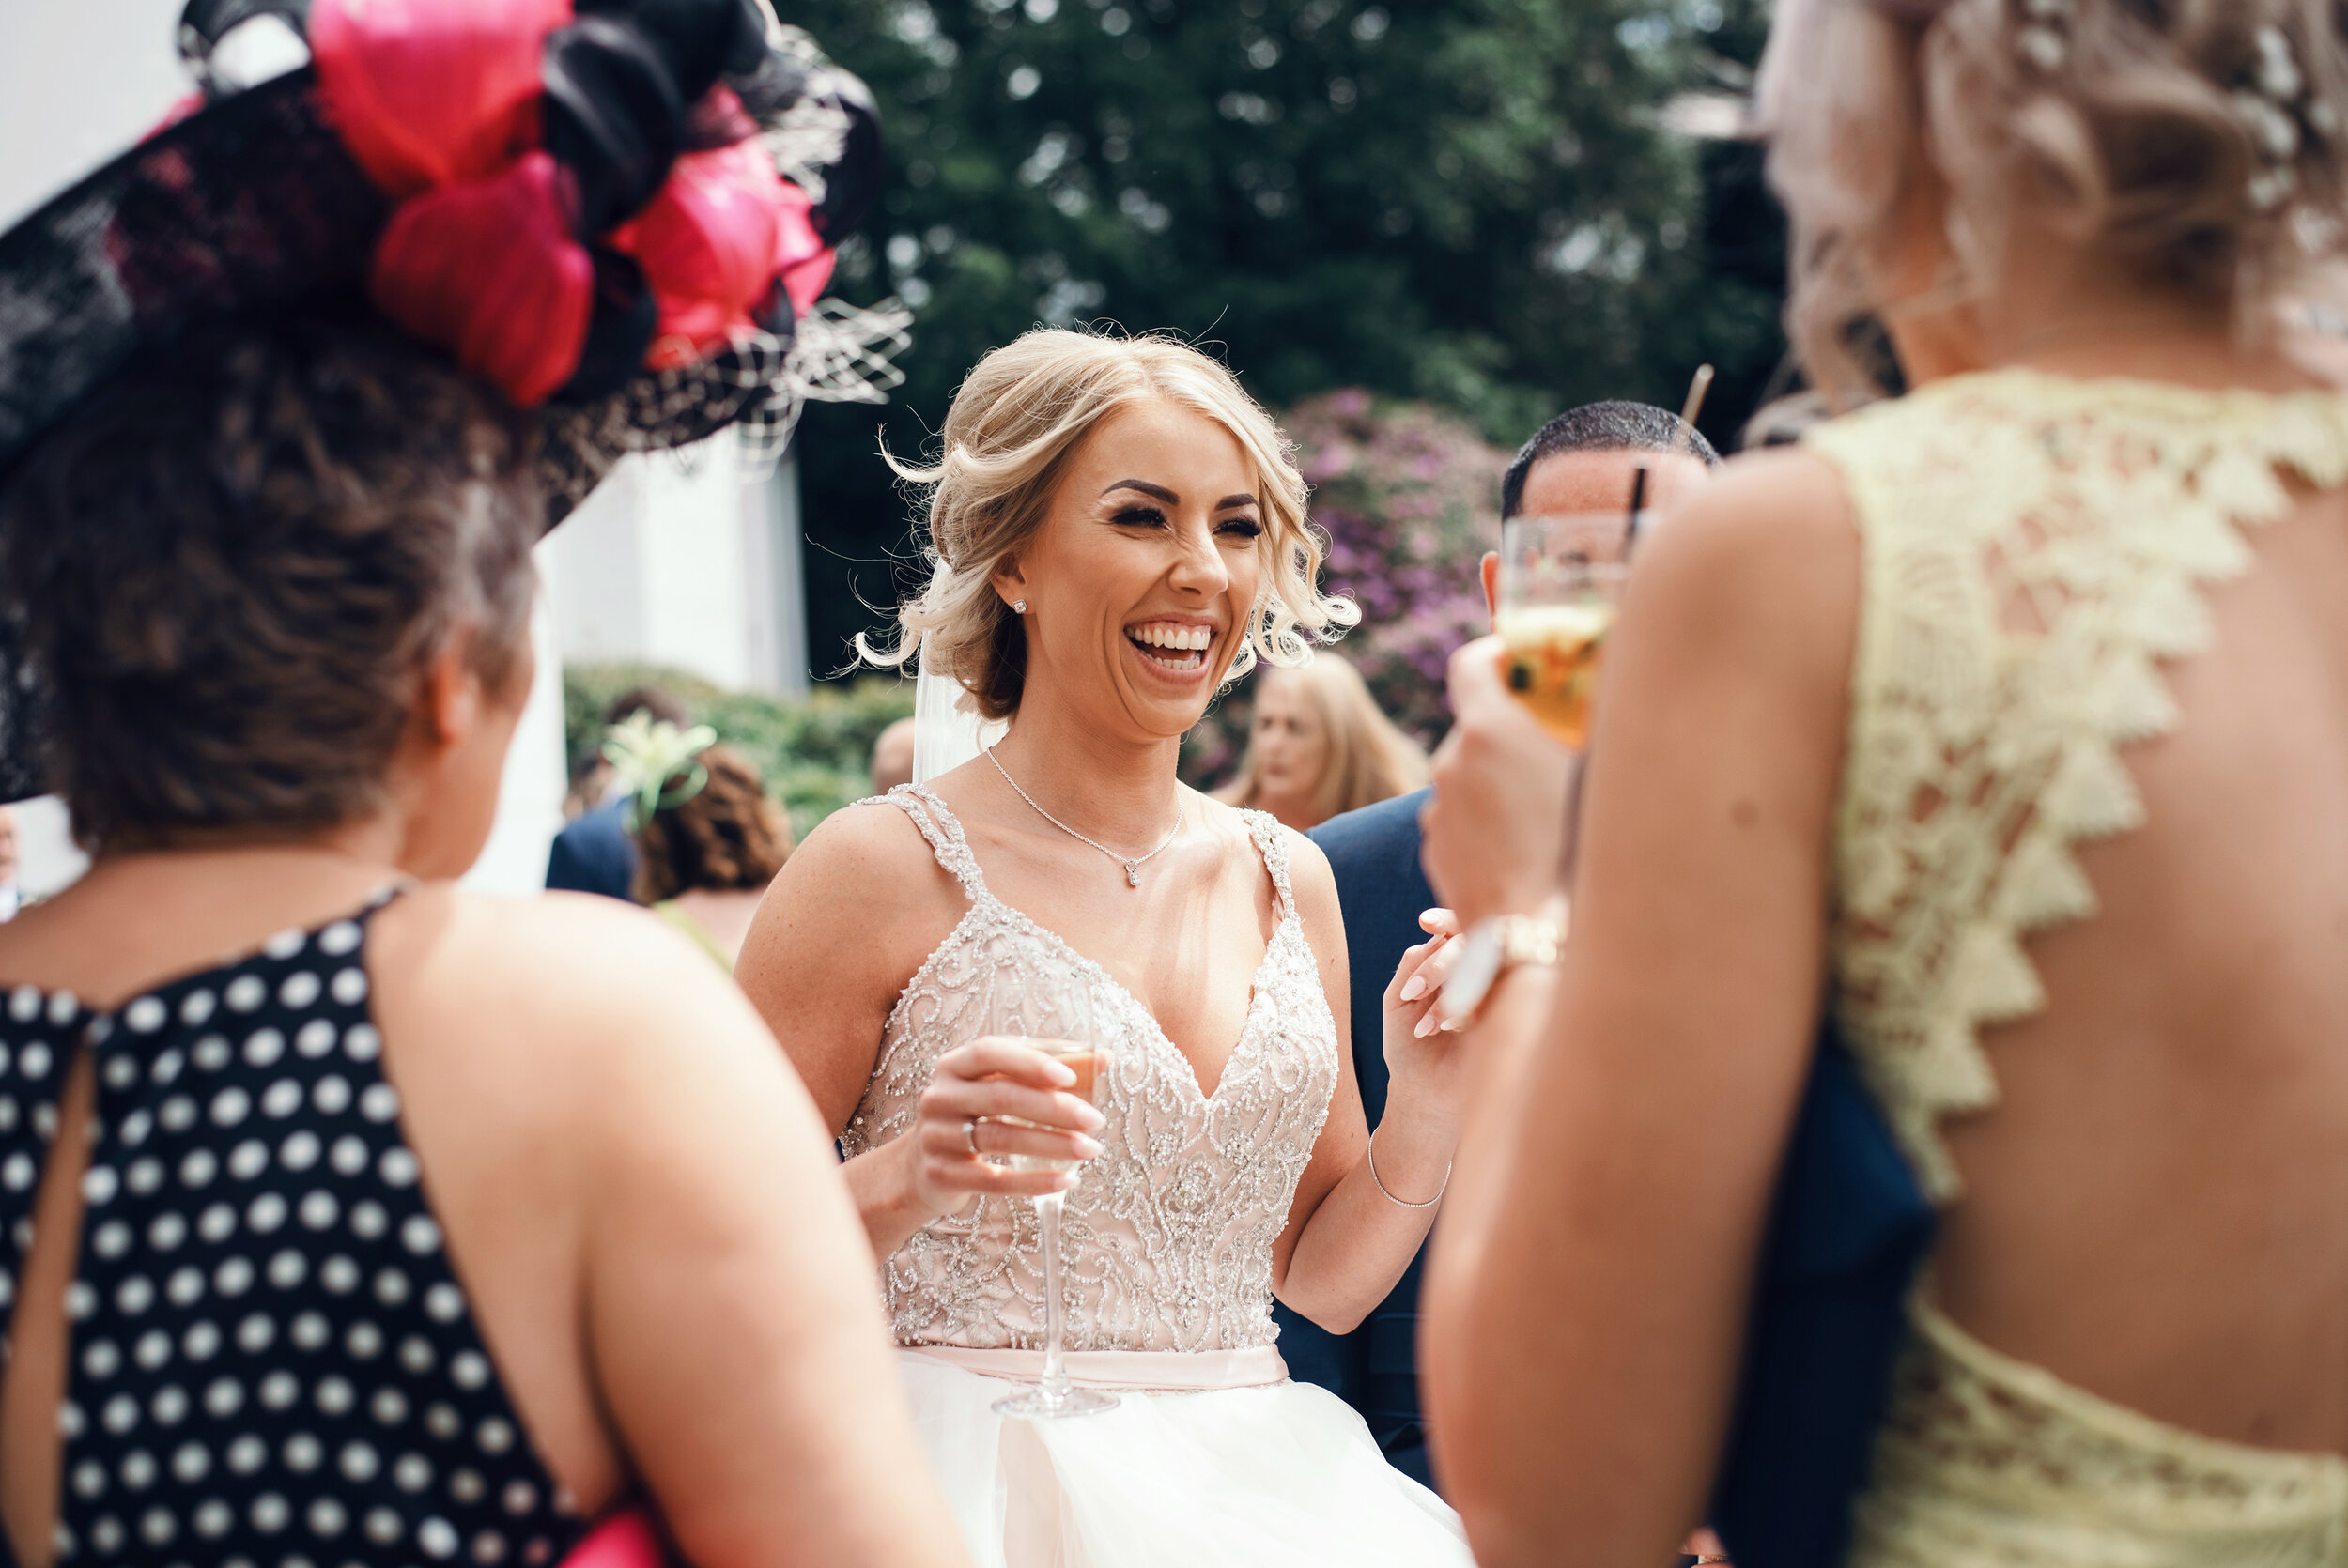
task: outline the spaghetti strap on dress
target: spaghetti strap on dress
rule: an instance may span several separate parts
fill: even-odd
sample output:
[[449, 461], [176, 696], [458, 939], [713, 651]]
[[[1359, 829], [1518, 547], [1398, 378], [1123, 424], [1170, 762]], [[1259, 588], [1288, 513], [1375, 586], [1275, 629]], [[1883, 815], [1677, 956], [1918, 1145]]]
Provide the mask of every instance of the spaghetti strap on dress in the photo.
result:
[[884, 799], [905, 813], [971, 900], [965, 915], [909, 980], [888, 1019], [874, 1069], [841, 1142], [851, 1159], [906, 1132], [938, 1056], [1012, 1020], [1028, 1035], [1088, 1038], [1110, 1053], [1097, 1093], [1103, 1148], [1067, 1199], [1063, 1230], [1070, 1371], [1076, 1381], [1119, 1390], [1117, 1409], [1077, 1419], [1031, 1422], [996, 1416], [991, 1404], [1040, 1372], [1044, 1303], [1036, 1218], [1027, 1200], [989, 1197], [921, 1228], [883, 1263], [881, 1284], [923, 1436], [980, 1568], [1291, 1568], [1300, 1563], [1465, 1565], [1469, 1560], [1458, 1519], [1433, 1494], [1388, 1466], [1356, 1412], [1325, 1390], [1288, 1381], [1272, 1316], [1272, 1253], [1338, 1084], [1337, 1033], [1292, 894], [1282, 829], [1263, 813], [1244, 814], [1276, 895], [1279, 919], [1257, 973], [1243, 1031], [1212, 1093], [1135, 995], [1058, 935], [992, 894], [962, 826], [935, 792], [904, 785]]

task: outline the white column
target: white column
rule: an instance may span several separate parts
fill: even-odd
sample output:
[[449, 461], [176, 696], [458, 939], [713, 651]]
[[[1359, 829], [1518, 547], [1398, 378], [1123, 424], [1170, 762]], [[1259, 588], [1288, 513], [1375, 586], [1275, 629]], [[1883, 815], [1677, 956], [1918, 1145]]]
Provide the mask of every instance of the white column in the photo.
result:
[[805, 607], [803, 538], [796, 450], [787, 451], [765, 480], [744, 484], [741, 499], [748, 603], [749, 660], [754, 684], [791, 696], [805, 695], [810, 680]]
[[540, 576], [539, 598], [533, 614], [531, 633], [536, 666], [532, 688], [506, 758], [496, 818], [483, 853], [462, 881], [468, 888], [515, 894], [543, 891], [549, 846], [564, 823], [562, 807], [569, 778], [564, 733], [556, 553], [549, 540], [534, 550]]
[[559, 626], [562, 652], [570, 662], [640, 662], [678, 669], [729, 688], [772, 685], [772, 680], [753, 659], [756, 573], [744, 522], [746, 503], [734, 436], [726, 433], [683, 452], [628, 458], [553, 538], [565, 587]]

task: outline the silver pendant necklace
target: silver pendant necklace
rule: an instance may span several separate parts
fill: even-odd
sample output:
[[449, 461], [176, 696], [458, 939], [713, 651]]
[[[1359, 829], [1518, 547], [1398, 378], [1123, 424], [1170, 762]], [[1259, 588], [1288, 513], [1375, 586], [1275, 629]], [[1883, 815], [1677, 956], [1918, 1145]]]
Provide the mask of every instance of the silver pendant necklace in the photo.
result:
[[1177, 822], [1160, 844], [1142, 855], [1130, 858], [1067, 825], [1043, 808], [1012, 777], [989, 746], [984, 749], [984, 754], [1013, 790], [1048, 822], [1064, 833], [1096, 849], [1121, 864], [1130, 886], [1139, 888], [1141, 866], [1169, 846], [1180, 834], [1186, 819], [1187, 802], [1178, 800]]

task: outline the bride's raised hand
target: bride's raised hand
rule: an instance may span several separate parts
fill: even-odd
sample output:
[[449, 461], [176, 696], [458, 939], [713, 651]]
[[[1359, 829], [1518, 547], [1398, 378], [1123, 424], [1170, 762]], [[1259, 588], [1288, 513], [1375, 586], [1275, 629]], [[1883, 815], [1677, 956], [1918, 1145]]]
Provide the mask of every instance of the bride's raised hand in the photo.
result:
[[1430, 1093], [1444, 1102], [1457, 1099], [1459, 1077], [1456, 1026], [1447, 1025], [1439, 1002], [1444, 981], [1460, 953], [1460, 926], [1457, 915], [1449, 909], [1436, 908], [1424, 911], [1418, 920], [1429, 940], [1406, 949], [1383, 995], [1384, 1055], [1392, 1080], [1412, 1083], [1413, 1094]]
[[1073, 1069], [1018, 1040], [990, 1036], [942, 1054], [922, 1095], [913, 1140], [917, 1161], [913, 1178], [918, 1198], [936, 1213], [958, 1212], [977, 1194], [1037, 1195], [1072, 1190], [1080, 1178], [1074, 1170], [1012, 1170], [989, 1161], [1010, 1156], [1086, 1161], [1102, 1151], [1093, 1136], [1105, 1123], [1094, 1106], [1066, 1091], [1078, 1081]]

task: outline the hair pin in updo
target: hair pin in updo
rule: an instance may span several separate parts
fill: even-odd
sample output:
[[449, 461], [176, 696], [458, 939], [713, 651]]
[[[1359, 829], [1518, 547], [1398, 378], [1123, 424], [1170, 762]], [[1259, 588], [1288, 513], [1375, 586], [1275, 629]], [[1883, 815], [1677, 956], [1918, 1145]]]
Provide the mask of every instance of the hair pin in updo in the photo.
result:
[[2248, 180], [2246, 193], [2253, 209], [2268, 213], [2284, 206], [2297, 191], [2295, 161], [2302, 145], [2302, 130], [2327, 136], [2338, 129], [2338, 119], [2330, 105], [2311, 93], [2288, 37], [2273, 23], [2260, 24], [2251, 35], [2258, 57], [2248, 75], [2248, 85], [2232, 92], [2233, 102], [2263, 166]]
[[2075, 0], [2021, 0], [2025, 21], [2016, 35], [2016, 48], [2039, 71], [2049, 74], [2060, 71], [2069, 59], [2069, 36], [2075, 17]]

